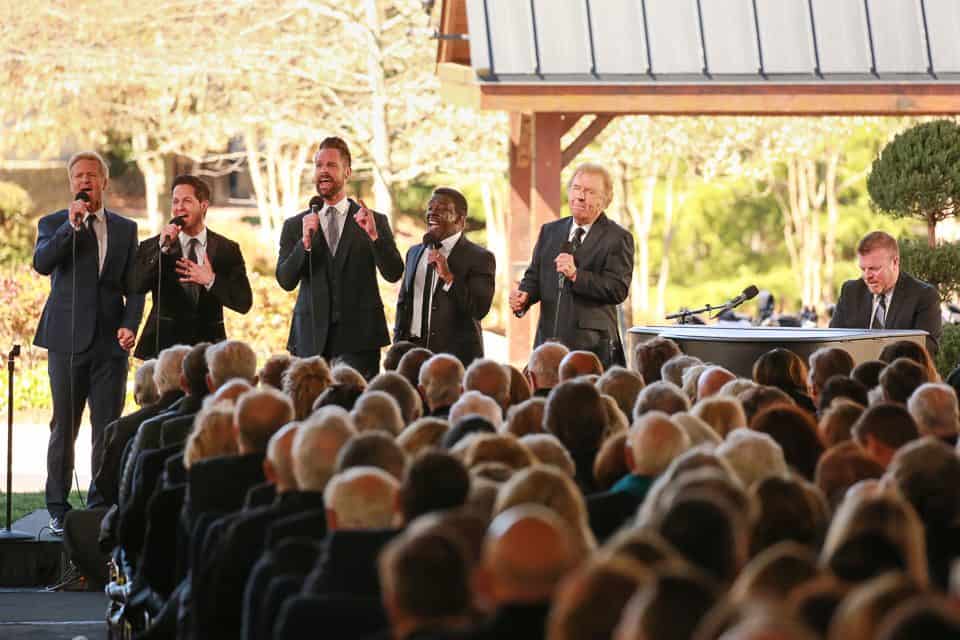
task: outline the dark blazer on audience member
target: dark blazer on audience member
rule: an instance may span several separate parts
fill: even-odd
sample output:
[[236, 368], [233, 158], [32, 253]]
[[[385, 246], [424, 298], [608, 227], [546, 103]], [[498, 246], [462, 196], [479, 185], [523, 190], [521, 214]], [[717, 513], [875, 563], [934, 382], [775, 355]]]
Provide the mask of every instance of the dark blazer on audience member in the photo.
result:
[[[436, 353], [445, 352], [458, 357], [466, 367], [475, 359], [483, 357], [483, 343], [480, 322], [488, 313], [494, 296], [496, 263], [493, 253], [460, 235], [447, 260], [455, 279], [449, 291], [445, 291], [443, 281], [438, 278], [431, 300], [430, 335], [419, 342], [426, 348]], [[412, 246], [407, 252], [404, 276], [398, 297], [394, 341], [409, 340], [414, 303], [416, 271], [425, 250], [425, 245], [421, 243]]]
[[283, 541], [289, 538], [308, 538], [320, 543], [327, 535], [325, 507], [312, 509], [296, 514], [288, 515], [271, 524], [265, 539], [265, 547], [274, 548]]
[[[931, 355], [937, 353], [942, 330], [939, 296], [936, 287], [913, 277], [901, 271], [893, 290], [884, 325], [884, 329], [917, 329], [927, 331], [926, 346]], [[873, 309], [873, 296], [863, 279], [853, 279], [844, 283], [830, 323], [830, 328], [869, 328]]]
[[546, 622], [551, 604], [546, 603], [516, 604], [500, 605], [489, 620], [466, 635], [471, 640], [538, 640], [546, 637]]
[[160, 251], [159, 236], [150, 237], [139, 244], [135, 269], [129, 288], [138, 293], [152, 292], [153, 302], [134, 354], [137, 358], [148, 359], [157, 356], [158, 306], [158, 265], [161, 270], [159, 297], [159, 350], [178, 344], [192, 345], [205, 341], [215, 343], [226, 339], [223, 317], [223, 306], [245, 315], [252, 306], [252, 293], [239, 244], [207, 228], [206, 252], [216, 277], [209, 290], [202, 286], [196, 305], [181, 284], [175, 269], [176, 260], [182, 257], [180, 241], [174, 242], [168, 255]]
[[203, 513], [227, 513], [239, 510], [242, 506], [249, 488], [264, 481], [263, 462], [265, 456], [263, 452], [255, 452], [250, 454], [221, 456], [198, 461], [189, 470], [187, 498], [184, 506], [191, 529], [196, 516]]
[[[561, 301], [558, 277], [554, 262], [564, 242], [568, 240], [573, 223], [571, 216], [543, 225], [533, 251], [532, 259], [519, 285], [520, 290], [528, 293], [530, 306], [540, 301], [540, 313], [534, 348], [551, 338], [556, 338], [571, 350], [588, 350], [597, 354], [606, 369], [613, 364], [626, 364], [619, 332], [616, 307], [626, 299], [633, 271], [634, 241], [630, 233], [601, 212], [575, 255], [577, 277], [575, 282], [565, 282]], [[558, 301], [561, 307], [557, 332], [554, 331]]]
[[314, 569], [308, 576], [304, 585], [304, 592], [318, 594], [340, 594], [361, 597], [380, 598], [380, 591], [377, 564], [377, 558], [381, 549], [401, 531], [397, 529], [384, 529], [382, 530], [339, 530], [331, 532], [324, 541], [321, 556]]
[[[379, 238], [372, 242], [353, 217], [361, 207], [351, 199], [335, 256], [331, 256], [321, 231], [312, 248], [313, 278], [310, 273], [308, 255], [302, 244], [302, 220], [309, 210], [286, 219], [282, 228], [276, 278], [282, 288], [290, 292], [299, 286], [287, 347], [291, 354], [302, 357], [326, 353], [334, 355], [359, 351], [376, 350], [390, 342], [376, 275], [378, 269], [387, 281], [396, 282], [403, 274], [403, 263], [385, 215], [373, 212]], [[336, 344], [326, 345], [334, 316], [337, 316]]]

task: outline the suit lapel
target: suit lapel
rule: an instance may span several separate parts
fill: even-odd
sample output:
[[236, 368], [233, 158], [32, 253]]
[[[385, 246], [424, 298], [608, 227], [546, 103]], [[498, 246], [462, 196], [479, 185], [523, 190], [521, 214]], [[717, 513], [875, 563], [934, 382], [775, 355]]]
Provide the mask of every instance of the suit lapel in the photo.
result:
[[411, 256], [411, 260], [410, 267], [405, 275], [404, 287], [411, 297], [414, 293], [416, 273], [418, 266], [425, 248], [423, 243], [413, 246], [413, 252]]
[[[895, 285], [893, 291], [893, 295], [887, 310], [887, 315], [885, 321], [885, 328], [895, 328], [900, 319], [901, 311], [906, 308], [905, 301], [907, 301], [909, 296], [908, 285], [904, 277], [904, 273], [901, 272]], [[870, 300], [872, 310], [872, 294]]]
[[594, 223], [577, 252], [577, 265], [586, 264], [592, 256], [596, 249], [602, 245], [602, 239], [608, 228], [608, 220], [602, 212]]
[[110, 263], [116, 253], [118, 244], [119, 234], [116, 217], [114, 213], [105, 209], [104, 211], [107, 231], [106, 236], [107, 247], [103, 267], [100, 271], [99, 278], [110, 272]]
[[360, 208], [353, 200], [349, 200], [350, 203], [339, 242], [336, 249], [336, 253], [333, 259], [333, 263], [337, 271], [341, 271], [354, 241], [358, 238], [360, 233], [365, 233], [359, 226], [354, 219], [354, 215]]
[[207, 241], [205, 250], [212, 266], [215, 262], [216, 256], [220, 247], [220, 236], [207, 228]]

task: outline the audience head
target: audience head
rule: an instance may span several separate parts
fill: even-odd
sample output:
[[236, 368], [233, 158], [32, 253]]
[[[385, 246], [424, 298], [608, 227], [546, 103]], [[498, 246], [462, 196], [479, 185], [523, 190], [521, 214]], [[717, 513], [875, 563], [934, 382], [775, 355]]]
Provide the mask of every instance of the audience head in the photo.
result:
[[465, 504], [470, 488], [470, 478], [466, 468], [457, 458], [442, 450], [436, 449], [427, 449], [418, 454], [408, 466], [400, 491], [400, 501], [404, 522], [411, 522], [418, 517], [427, 513], [457, 508]]
[[294, 419], [293, 405], [288, 397], [279, 391], [270, 387], [250, 390], [238, 397], [234, 412], [234, 416], [240, 453], [265, 452], [270, 439], [277, 430]]
[[[751, 556], [784, 541], [789, 541], [803, 545], [812, 554], [821, 544], [828, 522], [828, 507], [822, 496], [795, 476], [789, 477], [768, 476], [751, 487], [751, 494], [759, 508], [758, 518], [753, 524], [751, 535]], [[817, 564], [815, 558], [811, 557], [811, 565]]]
[[854, 365], [853, 357], [844, 349], [837, 347], [822, 347], [813, 352], [809, 357], [809, 386], [811, 395], [816, 402], [828, 379], [834, 376], [848, 377], [853, 369]]
[[670, 382], [656, 381], [644, 387], [638, 395], [632, 414], [635, 419], [650, 411], [660, 411], [669, 415], [690, 410], [690, 400], [680, 388]]
[[637, 397], [644, 386], [644, 381], [641, 375], [635, 371], [630, 370], [620, 366], [613, 366], [602, 374], [596, 385], [599, 391], [614, 398], [618, 406], [625, 416], [632, 416], [633, 408], [635, 406]]
[[836, 375], [829, 378], [821, 388], [817, 402], [818, 410], [821, 414], [830, 408], [833, 403], [840, 399], [846, 399], [854, 402], [865, 408], [869, 402], [868, 391], [860, 382], [845, 376]]
[[921, 586], [903, 572], [892, 571], [863, 582], [856, 586], [840, 604], [831, 621], [828, 637], [832, 640], [874, 640], [885, 616], [899, 604], [906, 601], [922, 592]]
[[324, 502], [327, 514], [327, 525], [329, 531], [384, 529], [394, 527], [397, 519], [395, 510], [399, 488], [399, 482], [395, 477], [379, 468], [363, 466], [349, 468], [334, 475], [327, 484], [324, 491]]
[[401, 359], [395, 371], [408, 380], [412, 386], [416, 388], [419, 383], [421, 366], [434, 355], [432, 351], [421, 347], [417, 347], [406, 352]]
[[490, 609], [509, 604], [528, 604], [549, 602], [566, 573], [573, 569], [582, 557], [569, 524], [548, 508], [534, 504], [522, 504], [501, 512], [490, 525], [484, 545], [483, 556], [474, 581], [478, 596]]
[[953, 603], [938, 595], [924, 593], [897, 607], [886, 616], [878, 629], [877, 636], [878, 640], [912, 640], [918, 638], [960, 638], [960, 615]]
[[736, 378], [727, 382], [718, 390], [717, 395], [721, 396], [725, 396], [733, 398], [738, 398], [740, 394], [750, 389], [757, 387], [758, 385], [750, 379], [746, 378]]
[[884, 473], [884, 467], [868, 456], [853, 442], [847, 441], [828, 448], [818, 463], [815, 474], [815, 482], [825, 496], [833, 510], [837, 508], [844, 498], [849, 488], [865, 480], [881, 478]]
[[690, 439], [691, 447], [695, 447], [703, 444], [714, 445], [718, 445], [722, 440], [721, 436], [706, 422], [702, 418], [687, 412], [680, 412], [672, 415], [671, 420], [685, 431]]
[[[461, 441], [465, 441], [468, 436], [483, 434], [492, 434], [496, 433], [496, 429], [491, 421], [484, 416], [471, 413], [461, 417], [457, 417], [455, 421], [451, 420], [451, 426], [442, 439], [441, 444], [444, 449], [451, 450], [455, 448]], [[496, 406], [492, 399], [488, 398], [477, 393], [477, 395], [494, 406]]]
[[278, 494], [297, 489], [298, 485], [293, 471], [293, 444], [300, 425], [296, 422], [292, 422], [285, 425], [271, 436], [267, 446], [263, 467], [266, 480], [274, 485]]
[[486, 463], [501, 463], [514, 470], [529, 467], [536, 463], [536, 458], [515, 436], [486, 434], [475, 436], [466, 450], [465, 459], [466, 466], [471, 469]]
[[803, 477], [812, 481], [819, 458], [823, 451], [817, 432], [816, 424], [810, 414], [798, 407], [784, 406], [774, 406], [757, 414], [750, 424], [750, 429], [769, 435], [780, 445], [787, 463]]
[[900, 340], [885, 345], [878, 358], [881, 361], [889, 364], [900, 358], [906, 358], [918, 364], [925, 370], [927, 381], [934, 382], [939, 382], [940, 378], [932, 358], [924, 345], [910, 340]]
[[153, 380], [159, 395], [163, 395], [171, 391], [175, 391], [181, 387], [181, 378], [183, 374], [183, 363], [191, 348], [184, 345], [176, 345], [163, 350], [159, 353], [153, 375]]
[[683, 370], [681, 389], [691, 403], [696, 401], [697, 397], [697, 392], [700, 376], [712, 365], [708, 363], [703, 363], [690, 366]]
[[593, 352], [582, 350], [570, 351], [562, 360], [559, 369], [559, 376], [560, 382], [562, 382], [586, 375], [595, 375], [599, 376], [604, 373], [602, 364], [597, 356]]
[[350, 415], [358, 432], [375, 431], [381, 431], [392, 437], [398, 435], [405, 425], [398, 405], [393, 397], [385, 392], [373, 390], [365, 392], [359, 396]]
[[455, 427], [462, 418], [471, 415], [478, 415], [485, 419], [497, 430], [501, 427], [503, 411], [494, 399], [477, 391], [466, 391], [461, 396], [451, 407], [448, 417], [450, 424]]
[[299, 426], [293, 445], [293, 473], [300, 491], [322, 492], [335, 472], [339, 453], [356, 432], [347, 412], [341, 408], [330, 406], [319, 410]]
[[553, 389], [560, 381], [560, 363], [569, 352], [568, 348], [557, 342], [545, 342], [533, 350], [528, 361], [527, 372], [531, 389], [535, 392], [542, 389]]
[[697, 383], [697, 399], [700, 400], [716, 395], [722, 387], [729, 382], [736, 379], [736, 376], [728, 370], [719, 366], [714, 365], [706, 368], [699, 377]]
[[332, 376], [325, 359], [319, 356], [300, 358], [293, 362], [286, 371], [283, 378], [283, 390], [291, 399], [295, 409], [296, 419], [302, 420], [309, 416], [312, 411], [315, 400], [322, 392], [332, 384]]
[[672, 461], [689, 448], [691, 442], [685, 431], [672, 422], [667, 414], [654, 411], [645, 414], [636, 419], [628, 434], [626, 445], [626, 464], [634, 475], [652, 477], [659, 475], [667, 468]]
[[401, 340], [394, 343], [389, 346], [384, 356], [383, 367], [384, 371], [395, 371], [399, 365], [400, 361], [405, 353], [412, 349], [417, 348], [416, 344], [410, 341]]
[[864, 450], [866, 454], [883, 466], [887, 466], [895, 453], [900, 447], [918, 437], [917, 427], [912, 417], [902, 404], [882, 403], [868, 407], [853, 426], [852, 433], [854, 441]]
[[854, 367], [850, 375], [851, 378], [861, 383], [868, 391], [879, 385], [879, 376], [883, 369], [887, 366], [886, 362], [879, 360], [869, 360], [860, 363]]
[[239, 397], [255, 388], [248, 382], [239, 378], [233, 378], [222, 385], [213, 393], [209, 395], [204, 399], [202, 407], [211, 406], [215, 404], [227, 404], [231, 406], [235, 405]]
[[653, 579], [641, 585], [625, 607], [614, 637], [618, 640], [629, 640], [637, 638], [664, 640], [678, 640], [693, 637], [698, 626], [717, 601], [718, 594], [714, 583], [698, 572], [687, 568], [661, 570]]
[[886, 401], [905, 405], [912, 393], [923, 384], [930, 381], [924, 368], [912, 360], [905, 358], [898, 358], [885, 367], [878, 380], [883, 391], [883, 396]]
[[735, 429], [747, 427], [747, 420], [741, 404], [736, 398], [717, 394], [701, 400], [692, 408], [691, 413], [705, 422], [722, 438]]
[[605, 394], [601, 394], [601, 398], [605, 412], [605, 420], [606, 426], [601, 439], [605, 439], [617, 434], [625, 432], [629, 429], [630, 425], [628, 414], [624, 414], [613, 397]]
[[509, 408], [507, 415], [507, 421], [502, 429], [518, 438], [531, 434], [544, 433], [543, 426], [543, 418], [546, 407], [546, 399], [538, 397], [533, 397]]
[[795, 401], [783, 390], [773, 386], [763, 385], [758, 385], [737, 395], [749, 424], [755, 416], [763, 410], [776, 405], [784, 404], [790, 406], [795, 406]]
[[704, 364], [699, 358], [683, 354], [672, 357], [662, 365], [660, 379], [667, 382], [670, 382], [677, 386], [682, 388], [683, 382], [683, 374], [687, 368], [696, 365]]
[[336, 463], [336, 472], [340, 473], [348, 469], [356, 467], [373, 467], [381, 469], [392, 476], [399, 482], [403, 479], [406, 463], [405, 454], [391, 437], [380, 431], [370, 431], [363, 433], [359, 433], [351, 438], [340, 450]]
[[896, 485], [904, 497], [912, 504], [920, 518], [932, 532], [955, 523], [960, 513], [960, 460], [954, 450], [935, 438], [926, 437], [905, 445], [895, 454], [886, 474]]
[[604, 491], [608, 490], [624, 477], [631, 473], [630, 469], [627, 465], [627, 451], [628, 433], [624, 432], [609, 437], [604, 440], [594, 460], [593, 467], [593, 477], [597, 491]]
[[543, 433], [535, 433], [522, 436], [519, 441], [532, 453], [539, 463], [555, 467], [559, 469], [571, 477], [575, 477], [576, 469], [575, 464], [569, 453], [559, 440], [554, 435]]
[[463, 392], [464, 368], [459, 359], [448, 354], [438, 354], [431, 357], [423, 363], [419, 370], [419, 390], [427, 406], [427, 410], [431, 412], [439, 408], [452, 406]]
[[312, 409], [314, 412], [323, 407], [330, 406], [336, 406], [344, 409], [350, 412], [355, 406], [357, 401], [364, 392], [366, 382], [361, 387], [350, 383], [335, 383], [325, 389], [314, 401]]
[[851, 440], [852, 436], [852, 427], [860, 417], [865, 409], [864, 406], [845, 398], [839, 398], [822, 412], [818, 425], [818, 432], [822, 443], [828, 448], [843, 442]]
[[357, 388], [362, 392], [367, 389], [367, 381], [359, 371], [353, 367], [340, 361], [332, 367], [331, 372], [332, 381], [334, 385], [353, 387]]
[[510, 398], [509, 403], [511, 407], [515, 406], [529, 399], [532, 395], [532, 391], [528, 382], [523, 372], [513, 365], [505, 364], [504, 366], [510, 378]]
[[672, 340], [668, 338], [657, 336], [643, 342], [638, 343], [634, 349], [635, 363], [636, 369], [641, 373], [646, 385], [661, 380], [661, 369], [666, 362], [681, 354], [679, 346]]
[[792, 351], [782, 348], [776, 348], [761, 355], [754, 364], [753, 373], [753, 379], [757, 384], [777, 387], [788, 393], [807, 393], [807, 369], [803, 360]]
[[234, 428], [232, 407], [215, 405], [203, 409], [196, 415], [193, 428], [187, 439], [184, 454], [184, 467], [189, 470], [192, 465], [202, 460], [218, 456], [235, 455], [238, 451], [237, 441]]
[[396, 439], [397, 443], [408, 456], [414, 456], [422, 450], [429, 447], [440, 447], [444, 435], [449, 429], [449, 424], [445, 419], [427, 417], [419, 419], [404, 429]]
[[202, 342], [193, 346], [182, 362], [182, 375], [181, 388], [190, 395], [199, 398], [206, 396], [209, 392], [209, 387], [207, 381], [208, 370], [206, 356], [206, 351], [210, 346], [210, 342]]
[[606, 426], [606, 412], [599, 392], [593, 384], [575, 380], [560, 383], [553, 389], [548, 397], [544, 415], [544, 427], [547, 432], [556, 436], [567, 448], [576, 460], [579, 456], [594, 453], [599, 449]]
[[[150, 359], [143, 362], [134, 374], [134, 384], [133, 397], [137, 405], [143, 407], [151, 405], [157, 402], [161, 396], [154, 378], [157, 363], [157, 359]], [[177, 385], [173, 389], [178, 389], [181, 374], [179, 370], [177, 373]]]
[[237, 340], [226, 340], [206, 347], [205, 356], [208, 371], [207, 376], [207, 383], [210, 391], [214, 391], [232, 378], [240, 378], [253, 385], [257, 384], [256, 369], [256, 355], [251, 347], [244, 342]]
[[412, 384], [404, 377], [398, 373], [391, 371], [385, 371], [373, 378], [367, 386], [368, 391], [376, 390], [386, 392], [394, 398], [399, 406], [405, 424], [409, 424], [421, 417], [423, 412], [421, 399], [419, 394]]
[[759, 482], [770, 477], [786, 477], [789, 472], [782, 448], [770, 435], [747, 429], [738, 429], [731, 432], [724, 441], [716, 450], [716, 455], [727, 462], [744, 487], [749, 489]]
[[923, 436], [930, 435], [949, 442], [956, 442], [960, 417], [957, 396], [952, 387], [942, 383], [925, 383], [916, 389], [907, 401], [907, 410], [915, 420], [919, 434]]
[[296, 358], [286, 353], [272, 355], [266, 360], [261, 368], [258, 372], [259, 381], [261, 385], [268, 386], [279, 390], [283, 390], [283, 378], [285, 373]]
[[510, 392], [510, 378], [509, 374], [502, 365], [490, 359], [481, 358], [473, 361], [467, 369], [464, 380], [464, 389], [468, 391], [477, 391], [493, 399], [504, 412], [509, 408]]

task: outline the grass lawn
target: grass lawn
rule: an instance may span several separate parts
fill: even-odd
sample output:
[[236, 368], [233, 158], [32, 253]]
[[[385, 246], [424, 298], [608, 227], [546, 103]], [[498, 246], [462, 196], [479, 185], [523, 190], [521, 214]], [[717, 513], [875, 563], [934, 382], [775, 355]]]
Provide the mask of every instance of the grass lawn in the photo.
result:
[[[45, 503], [44, 492], [39, 492], [13, 493], [12, 516], [12, 523], [37, 509], [45, 509]], [[0, 528], [6, 527], [6, 493], [0, 490]]]

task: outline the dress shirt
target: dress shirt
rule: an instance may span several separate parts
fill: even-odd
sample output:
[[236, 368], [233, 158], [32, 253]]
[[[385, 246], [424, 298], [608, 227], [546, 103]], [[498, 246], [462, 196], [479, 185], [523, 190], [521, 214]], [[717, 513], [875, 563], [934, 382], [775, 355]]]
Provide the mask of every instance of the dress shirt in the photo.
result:
[[[414, 278], [413, 299], [413, 306], [410, 330], [411, 335], [424, 337], [421, 333], [421, 326], [423, 294], [427, 268], [427, 259], [430, 249], [425, 247], [421, 254]], [[447, 259], [461, 236], [463, 232], [458, 232], [441, 241], [440, 253]], [[436, 280], [439, 276], [434, 272], [431, 288], [435, 293]], [[443, 290], [448, 292], [450, 287], [444, 283]]]

